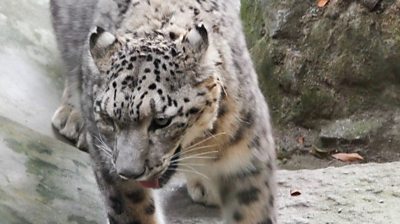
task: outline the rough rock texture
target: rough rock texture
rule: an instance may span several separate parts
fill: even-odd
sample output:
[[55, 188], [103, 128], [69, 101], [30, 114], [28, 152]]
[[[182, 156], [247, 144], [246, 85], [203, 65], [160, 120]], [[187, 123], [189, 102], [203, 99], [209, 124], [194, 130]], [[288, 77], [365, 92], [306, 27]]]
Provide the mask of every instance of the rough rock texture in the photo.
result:
[[49, 121], [54, 111], [58, 106], [62, 92], [63, 82], [61, 75], [61, 61], [58, 55], [56, 44], [49, 18], [48, 0], [1, 0], [0, 5], [0, 115], [5, 116], [48, 135], [52, 135], [51, 124]]
[[[304, 135], [309, 142], [319, 145], [318, 131], [324, 126], [328, 126], [337, 119], [347, 119], [360, 120], [364, 117], [384, 118], [385, 128], [371, 135], [369, 144], [362, 146], [390, 152], [382, 160], [399, 159], [398, 140], [392, 141], [385, 137], [392, 127], [392, 122], [398, 114], [397, 110], [400, 104], [400, 0], [365, 1], [331, 0], [325, 7], [319, 8], [314, 0], [301, 1], [293, 0], [242, 0], [242, 15], [247, 36], [264, 91], [270, 104], [276, 126], [280, 129], [279, 136], [285, 136], [300, 129], [299, 135]], [[297, 150], [296, 143], [289, 146], [280, 140], [281, 152]], [[379, 158], [365, 156], [379, 162]], [[315, 133], [308, 135], [310, 131]]]
[[322, 143], [325, 145], [344, 143], [364, 143], [368, 141], [370, 135], [374, 135], [376, 131], [382, 127], [384, 120], [382, 119], [366, 119], [358, 120], [345, 119], [341, 120], [338, 120], [333, 123], [321, 128], [320, 136]]
[[[282, 171], [278, 173], [280, 190], [279, 189], [280, 211], [280, 222], [283, 224], [319, 224], [323, 223], [327, 224], [346, 223], [395, 224], [399, 222], [400, 218], [400, 209], [399, 205], [400, 195], [400, 178], [396, 178], [396, 169], [400, 168], [400, 162], [393, 162], [395, 163], [354, 165], [337, 168], [330, 168], [314, 170]], [[290, 190], [297, 190], [302, 193], [298, 196], [290, 196]]]
[[0, 219], [2, 224], [40, 224], [44, 223], [55, 224], [89, 224], [104, 223], [104, 211], [100, 199], [100, 194], [96, 185], [88, 156], [68, 145], [59, 141], [46, 137], [27, 128], [0, 116], [0, 167], [1, 171], [0, 178]]

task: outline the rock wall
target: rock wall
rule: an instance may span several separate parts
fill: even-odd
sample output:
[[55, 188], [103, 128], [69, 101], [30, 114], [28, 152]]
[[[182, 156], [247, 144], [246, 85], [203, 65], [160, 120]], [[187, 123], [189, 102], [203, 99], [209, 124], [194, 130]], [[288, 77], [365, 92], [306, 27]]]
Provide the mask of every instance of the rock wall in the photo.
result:
[[[398, 132], [399, 121], [395, 121], [399, 115], [400, 91], [400, 0], [380, 0], [364, 1], [332, 0], [323, 7], [318, 7], [315, 0], [300, 1], [292, 0], [242, 0], [242, 16], [249, 46], [257, 69], [262, 88], [269, 102], [274, 121], [278, 131], [278, 141], [281, 151], [292, 151], [296, 146], [286, 142], [287, 134], [296, 135], [306, 135], [309, 144], [321, 145], [319, 131], [331, 127], [339, 119], [354, 121], [356, 123], [380, 119], [382, 124], [367, 133], [367, 145], [362, 148], [375, 147], [386, 149], [399, 144], [397, 140], [392, 141], [391, 138], [398, 139], [400, 132], [394, 133], [389, 131], [394, 126]], [[330, 132], [337, 132], [337, 130], [324, 130]], [[398, 151], [390, 156], [399, 155]], [[291, 136], [289, 142], [297, 136]], [[390, 136], [386, 131], [395, 135]]]

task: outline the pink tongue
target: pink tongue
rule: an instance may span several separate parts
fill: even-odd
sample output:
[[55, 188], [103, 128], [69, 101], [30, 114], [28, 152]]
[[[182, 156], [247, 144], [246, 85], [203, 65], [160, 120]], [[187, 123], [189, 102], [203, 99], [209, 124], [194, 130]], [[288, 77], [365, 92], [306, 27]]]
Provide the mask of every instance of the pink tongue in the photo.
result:
[[158, 179], [154, 179], [156, 180], [140, 181], [139, 182], [143, 187], [148, 188], [160, 188], [159, 182]]

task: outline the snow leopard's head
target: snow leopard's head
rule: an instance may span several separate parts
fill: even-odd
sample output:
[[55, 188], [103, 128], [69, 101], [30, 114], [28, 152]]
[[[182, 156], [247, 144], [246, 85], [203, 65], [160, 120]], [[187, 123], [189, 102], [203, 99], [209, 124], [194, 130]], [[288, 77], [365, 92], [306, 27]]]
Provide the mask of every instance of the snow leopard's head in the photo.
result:
[[90, 54], [97, 70], [96, 87], [93, 93], [94, 100], [93, 111], [98, 131], [95, 141], [121, 178], [134, 179], [153, 187], [167, 181], [177, 166], [178, 161], [182, 160], [184, 156], [196, 156], [196, 152], [184, 153], [187, 146], [191, 144], [195, 138], [199, 137], [212, 127], [217, 115], [218, 107], [222, 89], [217, 67], [222, 63], [215, 59], [215, 54], [209, 45], [209, 38], [206, 28], [201, 24], [181, 35], [172, 33], [164, 34], [159, 32], [149, 33], [133, 33], [117, 36], [98, 28], [90, 35]]

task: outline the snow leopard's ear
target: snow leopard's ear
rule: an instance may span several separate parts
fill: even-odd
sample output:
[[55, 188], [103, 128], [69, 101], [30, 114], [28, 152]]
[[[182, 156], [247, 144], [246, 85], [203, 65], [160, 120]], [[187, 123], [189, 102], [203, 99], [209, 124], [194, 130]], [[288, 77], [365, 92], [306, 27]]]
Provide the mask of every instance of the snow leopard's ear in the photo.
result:
[[107, 53], [117, 41], [116, 37], [112, 34], [108, 32], [106, 32], [103, 28], [99, 27], [95, 27], [92, 31], [90, 35], [89, 41], [90, 47], [90, 52], [92, 56], [95, 61], [104, 57]]
[[[183, 48], [184, 51], [189, 50], [191, 50], [194, 54], [201, 55], [207, 50], [209, 43], [209, 39], [207, 30], [204, 25], [205, 24], [197, 24], [194, 29], [189, 30], [189, 32], [183, 37], [182, 41], [184, 49]], [[189, 48], [190, 49], [185, 49], [185, 48]]]

